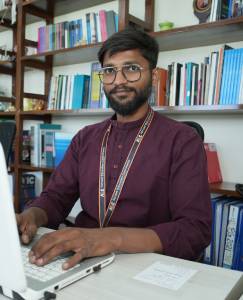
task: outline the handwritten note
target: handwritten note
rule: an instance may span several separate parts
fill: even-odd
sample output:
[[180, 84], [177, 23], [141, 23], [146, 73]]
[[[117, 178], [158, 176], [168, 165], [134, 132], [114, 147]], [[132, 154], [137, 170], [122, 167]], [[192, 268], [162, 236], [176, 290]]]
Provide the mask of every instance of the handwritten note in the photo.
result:
[[148, 283], [152, 284], [169, 289], [173, 290], [177, 290], [186, 282], [193, 276], [196, 274], [197, 270], [195, 270], [179, 266], [173, 265], [169, 265], [159, 262], [155, 262], [150, 266], [140, 273], [135, 276], [134, 279], [142, 281]]

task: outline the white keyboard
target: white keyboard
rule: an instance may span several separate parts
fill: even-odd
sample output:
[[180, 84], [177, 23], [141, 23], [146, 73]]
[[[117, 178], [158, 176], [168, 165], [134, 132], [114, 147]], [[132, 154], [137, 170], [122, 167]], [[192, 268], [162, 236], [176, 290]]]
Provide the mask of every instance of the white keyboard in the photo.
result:
[[[45, 282], [54, 278], [66, 272], [68, 272], [62, 269], [62, 265], [67, 259], [68, 258], [59, 257], [48, 264], [44, 266], [35, 266], [37, 265], [29, 263], [28, 253], [30, 249], [26, 247], [21, 247], [24, 266], [26, 276]], [[77, 264], [74, 268], [78, 267], [78, 265]]]

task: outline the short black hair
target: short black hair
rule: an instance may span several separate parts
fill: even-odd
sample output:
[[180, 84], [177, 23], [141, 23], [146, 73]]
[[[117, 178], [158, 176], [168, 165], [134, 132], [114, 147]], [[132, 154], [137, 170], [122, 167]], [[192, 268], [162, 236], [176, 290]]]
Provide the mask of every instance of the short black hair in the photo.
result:
[[103, 62], [105, 54], [107, 53], [111, 56], [119, 52], [136, 49], [140, 51], [142, 56], [148, 61], [151, 69], [153, 69], [156, 67], [158, 58], [159, 48], [157, 41], [151, 36], [143, 31], [139, 29], [131, 28], [127, 28], [114, 34], [105, 41], [102, 46], [98, 53], [98, 59], [103, 67]]

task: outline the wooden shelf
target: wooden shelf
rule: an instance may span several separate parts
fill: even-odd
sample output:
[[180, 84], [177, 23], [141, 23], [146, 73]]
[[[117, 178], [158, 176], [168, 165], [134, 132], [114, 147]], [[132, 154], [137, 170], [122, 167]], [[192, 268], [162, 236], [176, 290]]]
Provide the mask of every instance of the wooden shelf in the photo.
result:
[[0, 96], [0, 102], [10, 102], [14, 103], [15, 102], [15, 98], [14, 97], [10, 97]]
[[204, 105], [184, 106], [180, 106], [172, 107], [168, 106], [160, 107], [153, 107], [153, 109], [163, 114], [214, 114], [243, 114], [243, 104], [238, 104], [240, 105]]
[[233, 18], [208, 23], [204, 23], [196, 25], [189, 26], [176, 28], [164, 31], [157, 32], [151, 33], [155, 37], [159, 44], [160, 51], [165, 51], [182, 49], [205, 46], [219, 44], [223, 43], [223, 44], [232, 42], [241, 41], [243, 40], [243, 16], [239, 17]]
[[[243, 114], [243, 105], [214, 105], [210, 106], [199, 106], [177, 107], [153, 107], [154, 110], [162, 114], [205, 114], [203, 113], [212, 114], [232, 114], [230, 113], [237, 114]], [[22, 111], [19, 113], [23, 116], [46, 116], [44, 115], [62, 116], [110, 116], [114, 113], [112, 109], [109, 108], [105, 109], [91, 109], [69, 110], [54, 110], [32, 111]]]
[[108, 109], [90, 109], [70, 110], [54, 110], [34, 111], [22, 111], [20, 114], [27, 117], [30, 116], [43, 116], [47, 115], [58, 116], [92, 116], [90, 115], [99, 116], [109, 116], [113, 114], [114, 112], [110, 109], [106, 108]]
[[240, 195], [235, 189], [235, 184], [237, 183], [227, 182], [224, 182], [220, 183], [210, 184], [210, 192], [213, 193], [225, 194], [229, 196], [233, 196], [240, 197]]
[[15, 114], [17, 113], [13, 112], [0, 112], [0, 118], [12, 117], [10, 118], [15, 117]]
[[19, 169], [23, 171], [38, 171], [46, 173], [51, 173], [53, 170], [53, 168], [41, 167], [29, 165], [21, 164], [22, 165], [18, 165], [18, 169]]
[[53, 56], [53, 66], [59, 66], [75, 64], [97, 60], [97, 55], [99, 48], [100, 50], [101, 43], [96, 43], [94, 44], [90, 44], [77, 46], [72, 48], [68, 48], [51, 51], [43, 52], [43, 53], [26, 56], [23, 56], [20, 60], [25, 61], [36, 59], [42, 59], [42, 61], [47, 56]]
[[15, 67], [13, 66], [13, 62], [5, 61], [0, 61], [0, 73], [7, 75], [11, 75], [12, 77], [15, 73]]
[[[113, 1], [111, 0], [70, 0], [51, 0], [55, 3], [54, 8], [54, 17], [55, 17], [66, 14], [76, 11], [84, 9], [97, 5], [107, 3]], [[31, 0], [24, 3], [23, 2], [23, 6], [32, 6], [32, 5], [40, 9], [45, 10], [47, 1], [41, 0]], [[28, 14], [27, 15], [26, 20], [26, 24], [29, 24], [40, 21], [39, 17]]]

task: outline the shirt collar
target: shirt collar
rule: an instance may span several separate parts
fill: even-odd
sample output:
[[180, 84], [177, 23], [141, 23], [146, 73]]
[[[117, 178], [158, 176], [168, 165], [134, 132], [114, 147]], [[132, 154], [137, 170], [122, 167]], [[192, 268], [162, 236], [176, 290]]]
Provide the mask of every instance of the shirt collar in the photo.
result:
[[151, 108], [149, 108], [145, 116], [138, 120], [125, 123], [119, 122], [117, 121], [116, 114], [113, 114], [113, 115], [110, 120], [111, 121], [111, 125], [116, 128], [123, 130], [127, 130], [129, 129], [141, 127], [141, 126], [146, 118], [148, 113]]

